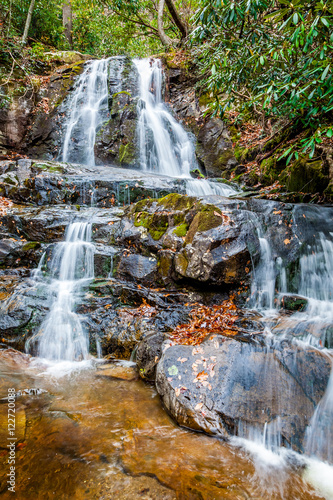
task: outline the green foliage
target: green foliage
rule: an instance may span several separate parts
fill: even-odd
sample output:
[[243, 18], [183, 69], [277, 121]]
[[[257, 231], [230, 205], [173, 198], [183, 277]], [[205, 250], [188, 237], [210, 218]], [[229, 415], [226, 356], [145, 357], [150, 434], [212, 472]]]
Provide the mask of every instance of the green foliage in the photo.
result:
[[[34, 40], [60, 48], [65, 48], [65, 39], [63, 34], [61, 5], [57, 2], [44, 0], [36, 0], [31, 23], [29, 30], [29, 37]], [[30, 3], [30, 0], [0, 0], [0, 7], [2, 22], [2, 36], [11, 37], [22, 36]]]
[[[147, 27], [150, 22], [152, 26], [156, 23], [154, 19], [148, 20], [149, 5], [153, 2], [140, 2], [133, 1], [123, 2], [117, 1], [111, 3], [106, 7], [104, 2], [99, 1], [94, 4], [88, 3], [84, 0], [73, 0], [73, 11], [75, 14], [73, 18], [73, 33], [74, 49], [101, 57], [104, 56], [124, 55], [135, 56], [145, 56], [161, 50], [161, 46], [160, 42], [152, 28]], [[135, 23], [135, 13], [138, 13], [143, 22], [148, 24], [146, 26]]]
[[[315, 0], [294, 0], [292, 3], [286, 0], [241, 0], [237, 2], [230, 0], [203, 0], [195, 18], [197, 26], [192, 35], [192, 42], [198, 62], [205, 76], [204, 81], [215, 100], [212, 106], [214, 113], [223, 115], [227, 110], [235, 107], [244, 114], [250, 111], [274, 120], [287, 117], [298, 130], [310, 128], [313, 132], [297, 147], [302, 152], [310, 151], [310, 157], [314, 154], [316, 144], [320, 143], [324, 134], [332, 138], [332, 127], [327, 126], [332, 122], [333, 98], [333, 28], [332, 3]], [[292, 147], [282, 154], [290, 161], [297, 151]]]

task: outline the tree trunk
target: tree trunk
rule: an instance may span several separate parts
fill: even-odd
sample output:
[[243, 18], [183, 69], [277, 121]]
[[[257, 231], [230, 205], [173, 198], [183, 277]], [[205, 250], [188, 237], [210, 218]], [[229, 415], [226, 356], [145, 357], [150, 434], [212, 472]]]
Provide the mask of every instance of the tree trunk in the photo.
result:
[[167, 36], [164, 30], [163, 25], [163, 16], [164, 6], [165, 0], [159, 0], [158, 7], [158, 33], [163, 45], [167, 46], [171, 46], [172, 42], [171, 38]]
[[30, 26], [35, 3], [35, 0], [31, 0], [28, 13], [26, 20], [24, 32], [22, 39], [22, 43], [25, 44], [26, 44], [28, 33]]
[[65, 36], [70, 46], [70, 48], [73, 48], [72, 29], [72, 13], [71, 0], [65, 0], [63, 1], [62, 10], [62, 14], [63, 24]]
[[181, 40], [183, 40], [187, 35], [187, 30], [185, 25], [181, 19], [181, 18], [174, 5], [173, 0], [165, 0], [165, 2], [172, 18], [175, 24], [179, 30], [181, 34]]

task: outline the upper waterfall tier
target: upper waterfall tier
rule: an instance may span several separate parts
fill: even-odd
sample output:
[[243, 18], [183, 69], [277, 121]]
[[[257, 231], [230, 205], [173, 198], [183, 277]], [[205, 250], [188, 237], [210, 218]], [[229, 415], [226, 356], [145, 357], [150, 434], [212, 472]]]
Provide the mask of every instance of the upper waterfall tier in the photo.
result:
[[79, 79], [73, 92], [67, 101], [66, 106], [68, 110], [61, 155], [62, 160], [66, 162], [74, 162], [89, 165], [95, 165], [94, 147], [97, 129], [107, 118], [108, 114], [108, 59], [102, 59], [89, 62]]
[[163, 74], [160, 61], [150, 59], [134, 60], [140, 76], [140, 93], [138, 127], [140, 150], [140, 165], [142, 170], [150, 170], [154, 172], [176, 177], [189, 177], [191, 169], [197, 167], [193, 140], [180, 124], [175, 120], [166, 107], [162, 99]]

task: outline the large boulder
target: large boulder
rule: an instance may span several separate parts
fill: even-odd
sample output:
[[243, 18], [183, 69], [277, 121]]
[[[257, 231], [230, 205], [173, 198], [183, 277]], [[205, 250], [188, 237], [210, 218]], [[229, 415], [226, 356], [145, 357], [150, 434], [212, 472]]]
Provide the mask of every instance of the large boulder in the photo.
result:
[[138, 93], [139, 89], [138, 80], [138, 73], [135, 65], [131, 59], [126, 57], [120, 57], [116, 58], [112, 58], [109, 62], [109, 120], [104, 123], [97, 133], [95, 144], [95, 153], [97, 162], [102, 162], [108, 164], [114, 164], [120, 166], [136, 166], [138, 155], [137, 132], [137, 115]]
[[[220, 335], [213, 335], [199, 346], [171, 345], [167, 341], [164, 345], [164, 353], [157, 366], [156, 379], [156, 386], [165, 406], [169, 412], [180, 425], [223, 437], [238, 435], [242, 437], [248, 437], [254, 433], [263, 433], [266, 426], [271, 439], [281, 439], [282, 443], [299, 451], [303, 449], [303, 442], [305, 430], [313, 414], [316, 405], [322, 397], [330, 375], [330, 361], [324, 354], [312, 349], [305, 350], [290, 344], [287, 351], [254, 344], [224, 337]], [[306, 365], [306, 370], [300, 368]]]
[[[123, 222], [123, 231], [117, 241], [123, 245], [127, 244], [129, 252], [146, 251], [157, 255], [159, 272], [164, 282], [187, 280], [196, 285], [201, 284], [223, 286], [234, 286], [248, 281], [251, 263], [258, 253], [259, 244], [251, 214], [246, 209], [245, 205], [237, 201], [215, 197], [206, 197], [202, 202], [192, 197], [171, 194], [157, 201], [147, 200], [136, 204], [128, 213], [128, 219]], [[136, 278], [132, 271], [132, 279]]]

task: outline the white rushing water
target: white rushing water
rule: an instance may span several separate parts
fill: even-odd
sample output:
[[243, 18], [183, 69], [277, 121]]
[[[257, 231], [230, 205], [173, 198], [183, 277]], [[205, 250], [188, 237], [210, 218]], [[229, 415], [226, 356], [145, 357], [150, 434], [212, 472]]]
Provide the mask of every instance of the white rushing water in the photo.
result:
[[[293, 216], [296, 229], [299, 234], [301, 254], [298, 267], [291, 272], [288, 272], [281, 257], [276, 257], [276, 251], [273, 252], [272, 243], [266, 236], [262, 228], [258, 229], [260, 252], [260, 259], [253, 272], [250, 307], [258, 310], [266, 319], [267, 345], [279, 344], [286, 338], [296, 343], [300, 348], [309, 349], [313, 346], [318, 349], [329, 348], [324, 351], [332, 361], [333, 327], [333, 249], [332, 214], [329, 209], [318, 217], [317, 209], [300, 206], [295, 208]], [[307, 429], [304, 444], [305, 453], [312, 458], [305, 463], [312, 471], [319, 459], [333, 464], [333, 370], [331, 374], [324, 396], [317, 406]], [[280, 435], [278, 425], [271, 431], [266, 424], [264, 429], [244, 429], [240, 433], [241, 437], [248, 439], [272, 452], [280, 455]], [[281, 304], [279, 298], [290, 295], [303, 299], [307, 305], [303, 310], [288, 314], [282, 314], [279, 310]], [[333, 468], [326, 468], [331, 474]], [[315, 477], [309, 471], [309, 477]], [[332, 481], [329, 487], [333, 491]], [[290, 395], [292, 400], [292, 390]]]
[[53, 257], [50, 263], [51, 280], [47, 285], [50, 304], [50, 310], [37, 335], [31, 339], [28, 350], [32, 342], [37, 344], [37, 349], [39, 357], [56, 361], [65, 360], [69, 361], [87, 359], [89, 351], [89, 343], [88, 336], [82, 326], [79, 315], [75, 313], [74, 309], [83, 287], [94, 277], [94, 257], [95, 247], [91, 240], [91, 224], [86, 222], [76, 222], [68, 225], [65, 241], [56, 244]]
[[108, 59], [89, 61], [91, 62], [87, 63], [83, 73], [80, 76], [66, 104], [68, 110], [61, 155], [62, 161], [80, 163], [93, 166], [95, 162], [94, 148], [96, 135], [99, 126], [107, 119], [108, 109]]
[[238, 193], [230, 186], [209, 181], [205, 179], [192, 179], [189, 171], [199, 168], [196, 160], [194, 142], [193, 138], [188, 134], [180, 123], [176, 121], [163, 101], [162, 95], [163, 83], [163, 74], [160, 59], [150, 59], [134, 60], [138, 70], [140, 81], [140, 100], [138, 104], [138, 130], [140, 154], [140, 166], [143, 171], [149, 171], [173, 177], [186, 179], [186, 193], [193, 196], [206, 196], [211, 195], [230, 196]]

